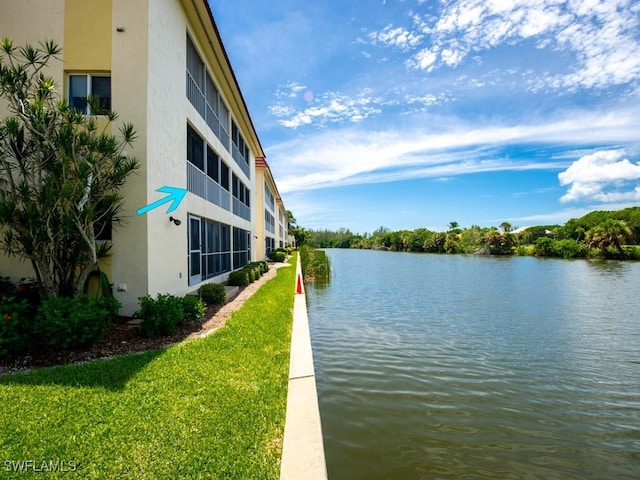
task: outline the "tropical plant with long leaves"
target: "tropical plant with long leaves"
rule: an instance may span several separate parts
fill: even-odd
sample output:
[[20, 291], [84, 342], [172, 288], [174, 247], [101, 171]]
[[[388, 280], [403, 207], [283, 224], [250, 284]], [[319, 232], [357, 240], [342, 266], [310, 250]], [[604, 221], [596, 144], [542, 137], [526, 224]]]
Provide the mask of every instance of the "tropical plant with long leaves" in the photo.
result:
[[32, 264], [43, 298], [62, 296], [70, 297], [80, 294], [89, 274], [98, 268], [98, 259], [109, 253], [110, 243], [97, 241], [100, 230], [122, 222], [123, 197], [120, 191], [128, 177], [138, 168], [137, 160], [128, 156], [125, 149], [130, 147], [136, 136], [133, 126], [128, 123], [121, 123], [118, 137], [111, 134], [118, 114], [102, 110], [98, 97], [89, 97], [90, 115], [72, 108], [58, 93], [58, 87], [49, 72], [50, 62], [60, 59], [61, 49], [54, 41], [41, 42], [37, 48], [31, 45], [15, 46], [12, 40], [5, 38], [0, 42], [0, 98], [3, 102], [0, 120], [0, 229], [2, 233], [1, 247], [6, 254], [24, 259]]
[[615, 248], [620, 255], [624, 255], [623, 245], [632, 237], [633, 233], [625, 221], [610, 218], [595, 226], [588, 231], [585, 236], [585, 240], [588, 248], [596, 248], [602, 251], [605, 255], [608, 248]]

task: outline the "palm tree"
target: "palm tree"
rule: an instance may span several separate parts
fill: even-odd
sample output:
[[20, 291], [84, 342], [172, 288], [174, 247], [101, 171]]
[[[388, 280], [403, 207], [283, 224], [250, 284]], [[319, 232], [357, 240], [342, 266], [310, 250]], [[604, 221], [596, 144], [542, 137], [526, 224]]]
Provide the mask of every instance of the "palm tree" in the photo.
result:
[[508, 233], [511, 232], [512, 228], [512, 226], [510, 223], [505, 221], [506, 222], [502, 222], [500, 226], [504, 233]]
[[585, 240], [588, 248], [599, 248], [604, 255], [608, 247], [614, 247], [621, 255], [625, 255], [622, 247], [632, 236], [632, 232], [624, 220], [609, 219], [590, 229], [585, 236]]

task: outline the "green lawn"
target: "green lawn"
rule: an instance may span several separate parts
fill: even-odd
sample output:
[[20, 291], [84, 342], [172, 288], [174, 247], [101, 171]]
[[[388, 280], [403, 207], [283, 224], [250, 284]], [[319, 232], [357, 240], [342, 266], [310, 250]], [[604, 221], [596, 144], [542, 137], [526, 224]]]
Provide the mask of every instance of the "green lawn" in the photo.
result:
[[[232, 317], [224, 328], [204, 339], [190, 341], [170, 348], [75, 366], [68, 366], [0, 377], [0, 478], [42, 477], [42, 470], [57, 469], [56, 473], [47, 472], [46, 477], [165, 479], [180, 478], [225, 479], [278, 479], [285, 416], [295, 267], [278, 269], [277, 276], [261, 287]], [[17, 474], [11, 470], [17, 467], [23, 461], [30, 473]]]

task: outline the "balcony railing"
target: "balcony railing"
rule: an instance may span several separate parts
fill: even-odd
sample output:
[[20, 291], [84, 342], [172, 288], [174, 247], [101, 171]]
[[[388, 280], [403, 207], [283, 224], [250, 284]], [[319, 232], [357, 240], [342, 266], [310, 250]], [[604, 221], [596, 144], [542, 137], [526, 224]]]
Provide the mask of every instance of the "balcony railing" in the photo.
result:
[[251, 178], [249, 165], [247, 161], [236, 146], [235, 143], [232, 147], [232, 157], [236, 163], [247, 176], [249, 178]]
[[191, 163], [187, 161], [187, 190], [209, 201], [210, 202], [230, 211], [230, 192], [223, 188]]
[[251, 221], [251, 211], [249, 207], [243, 203], [237, 198], [233, 197], [233, 213], [238, 216], [246, 220]]
[[187, 96], [192, 105], [193, 105], [203, 118], [205, 118], [205, 96], [193, 77], [188, 70], [186, 73], [186, 78]]

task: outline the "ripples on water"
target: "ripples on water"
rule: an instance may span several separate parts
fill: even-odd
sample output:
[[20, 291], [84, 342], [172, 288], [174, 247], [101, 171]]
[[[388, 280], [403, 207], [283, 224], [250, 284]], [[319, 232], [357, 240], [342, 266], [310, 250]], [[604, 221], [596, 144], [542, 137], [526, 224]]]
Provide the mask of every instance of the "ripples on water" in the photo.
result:
[[640, 478], [640, 300], [638, 294], [640, 263], [601, 263], [512, 258], [405, 254], [331, 249], [332, 281], [323, 289], [308, 288], [309, 313], [327, 461], [330, 480], [353, 479], [490, 478], [520, 479], [583, 478], [603, 479]]

